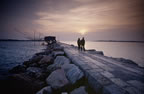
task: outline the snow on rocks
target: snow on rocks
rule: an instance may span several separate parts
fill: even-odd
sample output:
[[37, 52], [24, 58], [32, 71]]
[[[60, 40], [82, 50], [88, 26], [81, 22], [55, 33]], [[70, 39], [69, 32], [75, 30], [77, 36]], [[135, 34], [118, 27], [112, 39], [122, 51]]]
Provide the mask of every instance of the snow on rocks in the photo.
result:
[[76, 81], [81, 79], [84, 75], [83, 73], [76, 65], [72, 64], [65, 64], [61, 67], [63, 68], [65, 72], [67, 77], [71, 83], [72, 84], [74, 84]]
[[68, 85], [69, 82], [66, 77], [63, 69], [58, 69], [56, 70], [50, 74], [46, 80], [46, 83], [52, 87], [52, 88], [56, 89], [61, 88], [66, 85]]

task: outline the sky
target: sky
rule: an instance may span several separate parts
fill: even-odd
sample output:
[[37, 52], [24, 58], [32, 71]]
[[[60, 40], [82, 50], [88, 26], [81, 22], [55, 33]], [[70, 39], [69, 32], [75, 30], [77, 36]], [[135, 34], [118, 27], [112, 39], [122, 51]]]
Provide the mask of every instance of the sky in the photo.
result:
[[58, 40], [77, 40], [78, 37], [85, 37], [87, 41], [88, 40], [129, 40], [144, 41], [144, 11], [143, 13], [144, 5], [144, 0], [1, 0], [0, 3], [0, 39], [33, 39], [34, 37], [34, 33], [36, 38], [41, 38], [45, 36], [56, 36]]

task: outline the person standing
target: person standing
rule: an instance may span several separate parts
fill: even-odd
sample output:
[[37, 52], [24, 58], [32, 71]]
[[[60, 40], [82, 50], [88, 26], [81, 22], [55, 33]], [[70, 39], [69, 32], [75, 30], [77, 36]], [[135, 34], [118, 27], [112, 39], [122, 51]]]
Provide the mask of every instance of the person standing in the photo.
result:
[[85, 51], [85, 41], [84, 36], [81, 41], [81, 49]]
[[80, 50], [80, 46], [81, 42], [80, 44], [81, 41], [79, 37], [77, 41], [78, 49], [79, 50]]

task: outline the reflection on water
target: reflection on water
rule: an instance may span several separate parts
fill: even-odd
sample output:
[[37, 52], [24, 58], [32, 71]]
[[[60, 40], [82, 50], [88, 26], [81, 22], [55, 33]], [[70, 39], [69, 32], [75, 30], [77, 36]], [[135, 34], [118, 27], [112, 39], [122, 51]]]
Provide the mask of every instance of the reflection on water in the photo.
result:
[[[118, 57], [118, 58], [122, 57], [127, 59], [131, 59], [132, 60], [138, 64], [140, 65], [138, 66], [142, 66], [144, 67], [144, 43], [127, 42], [92, 42], [88, 41], [87, 43], [86, 41], [86, 49], [94, 49], [99, 51], [103, 51], [104, 53], [104, 55], [114, 57]], [[70, 44], [76, 45], [78, 44], [74, 41], [62, 41], [62, 42]]]

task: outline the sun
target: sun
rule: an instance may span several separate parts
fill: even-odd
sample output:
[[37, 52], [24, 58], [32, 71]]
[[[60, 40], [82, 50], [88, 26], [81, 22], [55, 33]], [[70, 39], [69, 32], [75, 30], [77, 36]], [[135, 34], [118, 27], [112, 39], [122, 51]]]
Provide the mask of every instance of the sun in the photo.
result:
[[83, 30], [80, 30], [81, 35], [85, 35], [87, 31], [86, 29], [81, 29]]

